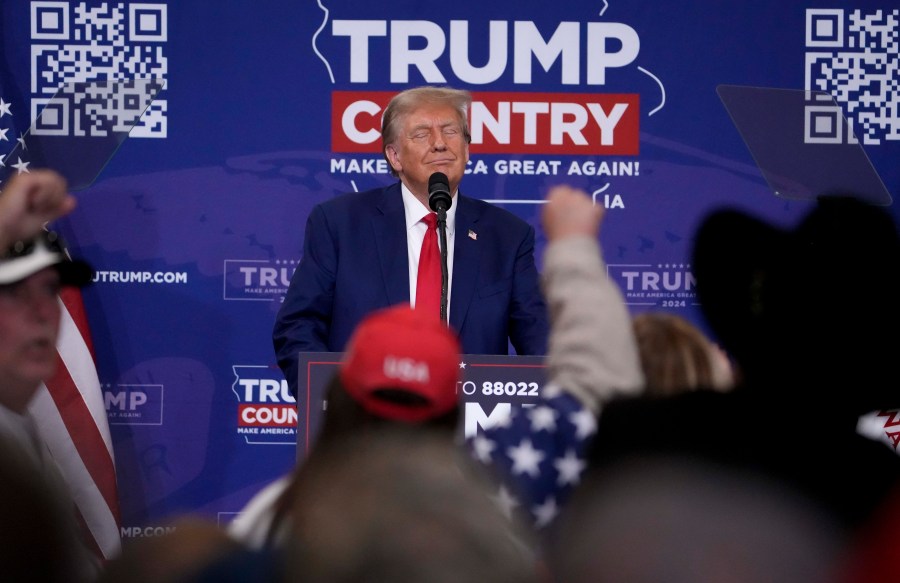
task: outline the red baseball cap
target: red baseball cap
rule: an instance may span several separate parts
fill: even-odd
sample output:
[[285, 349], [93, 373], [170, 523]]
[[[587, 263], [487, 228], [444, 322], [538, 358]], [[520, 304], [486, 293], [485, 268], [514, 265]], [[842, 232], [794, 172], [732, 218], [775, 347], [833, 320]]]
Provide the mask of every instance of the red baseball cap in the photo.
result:
[[361, 321], [348, 343], [339, 376], [345, 390], [370, 413], [386, 418], [411, 423], [419, 423], [447, 414], [458, 406], [457, 383], [459, 377], [460, 345], [456, 336], [439, 320], [414, 310], [407, 303], [373, 312]]

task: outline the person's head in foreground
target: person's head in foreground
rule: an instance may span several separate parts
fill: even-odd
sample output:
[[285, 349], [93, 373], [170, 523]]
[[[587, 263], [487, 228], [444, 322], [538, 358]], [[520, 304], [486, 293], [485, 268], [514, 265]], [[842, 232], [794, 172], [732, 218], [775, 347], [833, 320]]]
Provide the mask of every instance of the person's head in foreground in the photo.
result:
[[63, 286], [83, 286], [90, 282], [93, 273], [88, 263], [68, 258], [56, 233], [43, 231], [31, 239], [16, 241], [0, 255], [0, 388], [0, 404], [16, 412], [22, 413], [40, 384], [53, 375], [57, 363], [56, 344], [61, 316], [58, 294]]
[[294, 492], [303, 486], [308, 474], [331, 456], [330, 450], [340, 446], [347, 439], [376, 433], [386, 429], [407, 434], [412, 442], [432, 434], [449, 443], [454, 443], [460, 414], [456, 390], [459, 377], [460, 345], [454, 334], [438, 320], [413, 309], [406, 303], [373, 312], [359, 324], [347, 345], [343, 361], [327, 388], [322, 426], [306, 458], [297, 466], [287, 487], [278, 499], [267, 538], [270, 544], [283, 540], [288, 514], [296, 496]]
[[758, 390], [775, 390], [783, 401], [794, 398], [798, 404], [816, 402], [817, 412], [838, 411], [851, 416], [898, 405], [894, 365], [899, 346], [896, 332], [900, 323], [900, 305], [883, 295], [900, 288], [900, 237], [893, 219], [886, 210], [849, 197], [823, 196], [794, 229], [783, 229], [736, 210], [717, 211], [704, 220], [697, 232], [692, 260], [702, 312], [725, 350], [734, 358], [746, 383]]

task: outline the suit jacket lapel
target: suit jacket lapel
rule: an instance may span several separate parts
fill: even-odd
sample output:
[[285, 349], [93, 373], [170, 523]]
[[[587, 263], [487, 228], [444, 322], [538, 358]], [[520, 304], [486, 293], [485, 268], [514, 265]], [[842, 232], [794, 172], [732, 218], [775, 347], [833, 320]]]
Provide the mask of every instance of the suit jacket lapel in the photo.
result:
[[405, 215], [399, 182], [381, 191], [381, 199], [376, 204], [376, 210], [372, 219], [373, 232], [378, 253], [380, 267], [389, 305], [410, 301], [409, 294], [409, 272]]
[[456, 197], [457, 210], [456, 217], [453, 270], [453, 278], [450, 308], [450, 325], [458, 331], [461, 331], [475, 290], [481, 254], [480, 243], [469, 236], [470, 231], [477, 234], [477, 224], [480, 214], [471, 201], [458, 193]]

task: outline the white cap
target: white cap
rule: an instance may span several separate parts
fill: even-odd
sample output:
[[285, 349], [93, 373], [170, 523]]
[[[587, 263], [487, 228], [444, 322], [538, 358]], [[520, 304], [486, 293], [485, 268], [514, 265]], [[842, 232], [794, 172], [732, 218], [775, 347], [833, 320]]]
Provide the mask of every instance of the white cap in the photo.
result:
[[62, 284], [81, 287], [89, 283], [92, 277], [92, 268], [84, 261], [70, 259], [64, 250], [59, 236], [54, 232], [43, 231], [32, 239], [27, 241], [16, 241], [0, 258], [0, 285], [6, 285], [18, 282], [47, 267], [55, 266], [60, 274]]

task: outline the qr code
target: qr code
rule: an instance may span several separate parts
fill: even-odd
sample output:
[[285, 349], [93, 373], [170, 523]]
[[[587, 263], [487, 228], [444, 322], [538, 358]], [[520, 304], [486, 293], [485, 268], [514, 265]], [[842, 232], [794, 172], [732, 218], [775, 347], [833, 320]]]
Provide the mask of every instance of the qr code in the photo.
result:
[[34, 134], [90, 136], [131, 130], [130, 137], [163, 138], [167, 136], [167, 102], [158, 95], [166, 81], [168, 64], [164, 52], [167, 39], [167, 8], [166, 4], [89, 2], [71, 3], [67, 1], [33, 1], [31, 5], [31, 115]]
[[[859, 10], [847, 11], [843, 9], [807, 9], [806, 14], [806, 90], [827, 93], [837, 102], [838, 106], [810, 105], [806, 112], [818, 118], [816, 135], [807, 136], [807, 141], [823, 143], [839, 143], [861, 140], [866, 144], [879, 144], [886, 140], [900, 140], [900, 34], [900, 9], [878, 10], [865, 14]], [[852, 129], [845, 135], [841, 135], [841, 106], [846, 113]], [[831, 118], [827, 123], [820, 123]]]

